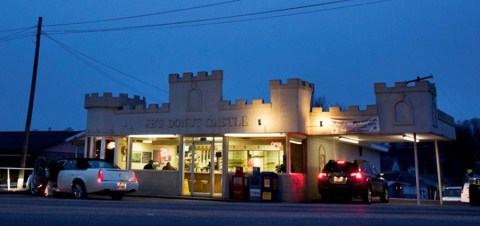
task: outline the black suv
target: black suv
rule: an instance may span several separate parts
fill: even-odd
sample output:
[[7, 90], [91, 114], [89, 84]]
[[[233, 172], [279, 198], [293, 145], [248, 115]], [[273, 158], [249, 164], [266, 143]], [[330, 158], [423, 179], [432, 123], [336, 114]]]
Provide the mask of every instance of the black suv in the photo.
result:
[[352, 197], [360, 197], [364, 203], [370, 204], [372, 201], [372, 196], [379, 196], [382, 202], [388, 202], [389, 200], [388, 186], [383, 176], [383, 174], [378, 172], [373, 165], [364, 160], [356, 160], [351, 162], [330, 160], [326, 165], [323, 170], [318, 176], [318, 188], [323, 201], [331, 201], [339, 196], [345, 200], [350, 201]]

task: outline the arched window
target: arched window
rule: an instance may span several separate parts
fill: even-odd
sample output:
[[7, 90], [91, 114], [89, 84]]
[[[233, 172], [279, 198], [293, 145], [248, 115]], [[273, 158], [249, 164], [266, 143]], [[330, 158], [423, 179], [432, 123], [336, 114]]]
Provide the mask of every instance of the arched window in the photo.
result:
[[413, 113], [411, 105], [406, 101], [403, 100], [398, 102], [397, 103], [395, 106], [395, 123], [404, 125], [407, 124], [413, 124]]
[[188, 96], [188, 110], [191, 111], [201, 111], [202, 109], [202, 96], [201, 92], [197, 89], [191, 89]]

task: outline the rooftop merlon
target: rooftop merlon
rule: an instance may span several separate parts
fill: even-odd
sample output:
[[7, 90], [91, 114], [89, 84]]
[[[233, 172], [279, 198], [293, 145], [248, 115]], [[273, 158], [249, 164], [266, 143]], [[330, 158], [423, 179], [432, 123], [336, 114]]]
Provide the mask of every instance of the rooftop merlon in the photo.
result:
[[375, 105], [367, 105], [365, 110], [361, 110], [358, 105], [353, 105], [355, 106], [348, 106], [348, 110], [342, 110], [340, 106], [331, 106], [327, 109], [323, 109], [322, 107], [313, 107], [312, 109], [312, 113], [323, 113], [332, 115], [345, 116], [357, 116], [376, 115], [377, 113], [377, 106]]
[[265, 104], [264, 99], [253, 99], [251, 104], [248, 104], [247, 100], [243, 99], [239, 100], [235, 100], [235, 104], [231, 104], [231, 101], [227, 100], [225, 100], [221, 101], [220, 108], [221, 106], [221, 110], [238, 110], [256, 108], [263, 108], [267, 107], [267, 108], [271, 107], [271, 104], [270, 103], [266, 103]]
[[192, 72], [183, 72], [182, 77], [177, 73], [175, 73], [169, 74], [169, 83], [180, 82], [203, 81], [208, 80], [223, 80], [223, 71], [221, 70], [213, 70], [211, 75], [208, 75], [208, 72], [204, 71], [197, 72], [197, 73], [196, 77]]
[[287, 83], [283, 85], [281, 80], [271, 80], [270, 83], [270, 87], [271, 89], [286, 88], [294, 89], [297, 88], [308, 89], [313, 90], [314, 85], [311, 83], [302, 80], [300, 79], [295, 78], [291, 79], [287, 79]]
[[413, 84], [415, 85], [410, 85], [405, 82], [395, 82], [395, 83], [394, 87], [388, 87], [387, 88], [386, 83], [375, 83], [374, 85], [374, 89], [376, 94], [385, 93], [394, 93], [415, 92], [429, 92], [433, 94], [434, 95], [436, 95], [436, 88], [434, 84], [427, 81], [417, 81]]
[[122, 107], [127, 106], [141, 105], [145, 106], [146, 102], [145, 97], [141, 98], [140, 96], [136, 95], [132, 98], [129, 98], [127, 94], [121, 94], [117, 97], [113, 96], [114, 95], [110, 92], [105, 92], [102, 97], [99, 93], [95, 93], [87, 94], [85, 96], [85, 101], [84, 108], [99, 107], [122, 108]]

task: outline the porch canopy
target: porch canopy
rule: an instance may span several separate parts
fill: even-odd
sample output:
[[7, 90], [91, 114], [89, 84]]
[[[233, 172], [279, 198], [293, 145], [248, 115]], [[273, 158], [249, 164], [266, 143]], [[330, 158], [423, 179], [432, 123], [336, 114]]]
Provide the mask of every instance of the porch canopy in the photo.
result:
[[[394, 87], [386, 87], [385, 83], [375, 83], [376, 104], [367, 106], [366, 110], [360, 110], [358, 106], [351, 106], [346, 110], [342, 110], [338, 107], [330, 107], [327, 112], [320, 108], [313, 108], [309, 120], [308, 134], [323, 136], [329, 139], [358, 144], [406, 142], [412, 142], [414, 146], [417, 204], [420, 204], [420, 194], [417, 148], [417, 142], [434, 142], [436, 156], [438, 180], [438, 187], [442, 188], [438, 152], [438, 141], [451, 141], [456, 139], [455, 132], [455, 125], [453, 117], [437, 109], [436, 90], [435, 85], [427, 81], [416, 81], [414, 85], [409, 86], [407, 82], [397, 82]], [[440, 203], [442, 203], [442, 197], [440, 191]]]

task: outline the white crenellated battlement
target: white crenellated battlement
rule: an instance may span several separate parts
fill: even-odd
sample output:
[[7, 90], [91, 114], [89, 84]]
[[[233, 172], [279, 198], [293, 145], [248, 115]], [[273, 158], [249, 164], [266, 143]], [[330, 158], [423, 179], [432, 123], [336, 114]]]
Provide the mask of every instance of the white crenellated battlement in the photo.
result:
[[213, 70], [211, 75], [208, 75], [208, 72], [204, 71], [197, 72], [197, 76], [194, 76], [192, 72], [187, 72], [183, 73], [183, 77], [182, 77], [177, 73], [169, 74], [169, 81], [170, 83], [183, 82], [200, 81], [209, 80], [223, 80], [223, 71], [221, 70]]
[[427, 81], [416, 81], [413, 86], [409, 86], [406, 82], [395, 82], [395, 83], [394, 87], [388, 87], [387, 88], [386, 83], [375, 83], [374, 85], [374, 89], [376, 94], [385, 93], [395, 93], [416, 92], [429, 92], [436, 96], [436, 89], [435, 85]]
[[272, 104], [268, 103], [264, 103], [264, 99], [253, 99], [251, 104], [247, 104], [247, 100], [241, 100], [236, 100], [234, 104], [233, 103], [232, 105], [230, 100], [223, 100], [220, 105], [220, 110], [245, 110], [255, 108], [270, 108]]
[[328, 111], [323, 111], [325, 110], [321, 107], [316, 107], [312, 108], [312, 113], [322, 114], [322, 113], [331, 115], [342, 116], [364, 116], [377, 115], [377, 106], [375, 105], [367, 105], [367, 108], [364, 110], [360, 110], [359, 106], [357, 105], [353, 105], [355, 106], [348, 106], [348, 109], [343, 111], [341, 109], [339, 106], [333, 106], [329, 107]]
[[118, 97], [113, 96], [113, 94], [109, 92], [104, 92], [103, 96], [98, 93], [85, 94], [85, 103], [84, 107], [88, 109], [89, 108], [99, 107], [114, 108], [122, 108], [126, 106], [130, 106], [141, 105], [145, 106], [146, 104], [145, 98], [139, 98], [141, 97], [136, 95], [132, 98], [128, 98], [128, 94], [121, 93]]
[[157, 104], [149, 104], [147, 108], [145, 105], [126, 106], [122, 108], [124, 109], [119, 110], [118, 113], [122, 114], [137, 113], [166, 113], [170, 111], [170, 105], [165, 103], [160, 106]]
[[305, 89], [312, 90], [313, 92], [314, 85], [311, 83], [294, 78], [295, 79], [288, 79], [286, 84], [282, 84], [282, 81], [280, 80], [271, 80], [270, 83], [270, 89], [280, 89], [284, 88], [291, 89]]

